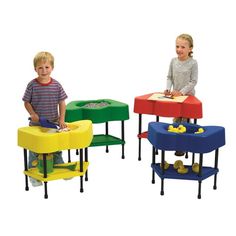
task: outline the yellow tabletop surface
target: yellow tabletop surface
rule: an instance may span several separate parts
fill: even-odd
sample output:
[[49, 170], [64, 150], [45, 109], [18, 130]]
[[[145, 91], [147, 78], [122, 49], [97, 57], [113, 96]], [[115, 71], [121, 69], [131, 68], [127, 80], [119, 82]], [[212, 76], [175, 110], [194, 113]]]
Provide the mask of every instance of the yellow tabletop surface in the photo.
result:
[[18, 146], [25, 148], [36, 153], [50, 153], [55, 152], [61, 150], [75, 149], [79, 149], [84, 148], [89, 146], [92, 140], [93, 136], [92, 122], [89, 120], [83, 120], [74, 122], [70, 123], [67, 123], [67, 125], [70, 130], [68, 131], [57, 132], [56, 129], [46, 128], [38, 126], [31, 126], [23, 127], [18, 129]]

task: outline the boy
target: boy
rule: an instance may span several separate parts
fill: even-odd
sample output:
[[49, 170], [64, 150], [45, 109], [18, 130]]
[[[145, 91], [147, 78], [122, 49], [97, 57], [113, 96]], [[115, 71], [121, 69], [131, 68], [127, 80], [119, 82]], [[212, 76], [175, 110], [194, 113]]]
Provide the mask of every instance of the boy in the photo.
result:
[[[63, 129], [67, 127], [64, 120], [66, 107], [65, 100], [67, 96], [63, 88], [59, 82], [52, 78], [50, 76], [54, 68], [54, 57], [48, 52], [39, 52], [35, 57], [33, 61], [35, 70], [38, 75], [38, 77], [29, 82], [26, 89], [23, 97], [24, 105], [29, 114], [31, 119], [29, 126], [39, 125], [39, 117], [44, 117], [49, 121], [58, 123], [61, 129]], [[62, 151], [53, 154], [54, 158], [54, 163], [57, 164], [64, 163], [62, 156]], [[37, 160], [38, 154], [33, 152], [29, 151], [29, 168], [32, 168], [32, 161]], [[32, 178], [30, 178], [30, 182], [31, 182], [33, 186], [38, 186], [42, 185], [42, 182]], [[57, 112], [59, 107], [59, 113]]]

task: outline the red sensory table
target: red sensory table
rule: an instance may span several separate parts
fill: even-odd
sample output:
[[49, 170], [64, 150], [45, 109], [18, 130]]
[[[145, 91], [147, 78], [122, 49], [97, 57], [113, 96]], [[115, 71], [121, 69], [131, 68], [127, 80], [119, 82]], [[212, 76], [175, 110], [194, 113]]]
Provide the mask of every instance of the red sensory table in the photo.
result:
[[139, 143], [139, 153], [138, 160], [141, 160], [141, 139], [143, 138], [147, 138], [147, 130], [146, 132], [142, 132], [142, 115], [144, 114], [151, 115], [155, 115], [156, 117], [156, 121], [158, 122], [159, 121], [159, 117], [183, 117], [189, 119], [194, 119], [194, 123], [196, 124], [197, 123], [197, 119], [202, 118], [202, 102], [194, 96], [188, 96], [182, 103], [170, 101], [153, 100], [149, 100], [150, 96], [151, 96], [155, 93], [151, 93], [149, 94], [144, 95], [136, 97], [135, 96], [134, 105], [134, 113], [138, 113], [139, 115], [139, 131], [138, 135]]

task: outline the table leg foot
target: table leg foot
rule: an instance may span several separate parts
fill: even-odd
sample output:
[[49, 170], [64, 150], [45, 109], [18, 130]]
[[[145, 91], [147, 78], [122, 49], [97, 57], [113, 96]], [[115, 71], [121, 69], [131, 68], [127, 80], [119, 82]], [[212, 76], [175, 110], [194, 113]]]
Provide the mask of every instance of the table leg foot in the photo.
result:
[[198, 188], [198, 199], [201, 199], [201, 182], [203, 181], [199, 181]]
[[83, 176], [80, 176], [80, 192], [82, 193], [84, 191], [83, 186]]
[[29, 176], [25, 175], [25, 191], [28, 191], [29, 189], [28, 181], [28, 177]]
[[44, 198], [47, 199], [48, 199], [47, 185], [47, 182], [44, 182]]
[[160, 194], [163, 195], [164, 195], [164, 179], [161, 179], [161, 190]]
[[153, 169], [152, 174], [152, 184], [155, 184], [155, 173]]

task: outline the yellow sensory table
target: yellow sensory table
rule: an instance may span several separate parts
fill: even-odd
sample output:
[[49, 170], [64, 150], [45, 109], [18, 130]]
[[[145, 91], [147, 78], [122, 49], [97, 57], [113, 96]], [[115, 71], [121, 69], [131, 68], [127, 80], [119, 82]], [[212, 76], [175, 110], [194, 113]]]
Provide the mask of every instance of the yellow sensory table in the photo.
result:
[[[44, 189], [45, 193], [44, 197], [48, 199], [47, 186], [47, 182], [53, 180], [70, 178], [80, 176], [80, 191], [83, 192], [83, 176], [87, 171], [89, 163], [87, 161], [83, 161], [83, 149], [88, 147], [91, 143], [93, 137], [92, 122], [89, 120], [83, 120], [66, 124], [68, 125], [69, 131], [57, 132], [57, 129], [46, 128], [39, 126], [33, 126], [23, 127], [18, 129], [18, 145], [24, 149], [24, 163], [25, 185], [26, 183], [25, 191], [29, 190], [28, 181], [28, 176], [44, 182]], [[64, 150], [68, 150], [69, 158], [69, 162], [62, 164], [57, 164], [50, 167], [50, 157], [52, 153]], [[36, 167], [28, 169], [27, 165], [28, 159], [27, 154], [27, 150], [38, 153], [42, 160], [38, 160], [38, 163]], [[80, 161], [76, 162], [70, 162], [70, 149], [80, 149]], [[41, 170], [40, 167], [40, 163], [41, 165]]]

